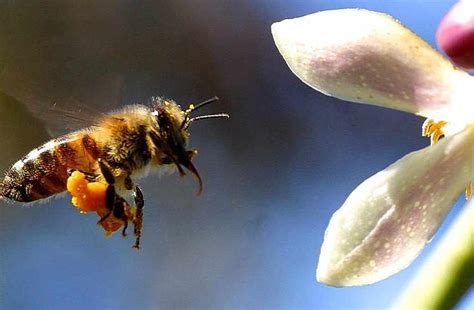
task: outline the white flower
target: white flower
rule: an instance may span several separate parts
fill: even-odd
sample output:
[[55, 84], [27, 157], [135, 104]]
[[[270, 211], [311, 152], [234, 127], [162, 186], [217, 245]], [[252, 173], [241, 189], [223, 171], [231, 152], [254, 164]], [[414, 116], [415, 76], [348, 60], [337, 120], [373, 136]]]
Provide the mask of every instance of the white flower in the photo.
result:
[[346, 9], [320, 12], [299, 18], [279, 22], [272, 25], [272, 32], [277, 46], [291, 70], [308, 85], [326, 94], [350, 101], [377, 105], [420, 115], [431, 119], [425, 123], [424, 134], [432, 137], [434, 143], [442, 133], [445, 138], [422, 150], [410, 153], [387, 168], [366, 180], [353, 191], [339, 210], [333, 215], [326, 232], [317, 270], [318, 281], [335, 286], [345, 286], [369, 284], [383, 279], [405, 268], [414, 260], [425, 245], [430, 240], [454, 202], [474, 178], [474, 78], [455, 67], [415, 34], [388, 15], [359, 9]]

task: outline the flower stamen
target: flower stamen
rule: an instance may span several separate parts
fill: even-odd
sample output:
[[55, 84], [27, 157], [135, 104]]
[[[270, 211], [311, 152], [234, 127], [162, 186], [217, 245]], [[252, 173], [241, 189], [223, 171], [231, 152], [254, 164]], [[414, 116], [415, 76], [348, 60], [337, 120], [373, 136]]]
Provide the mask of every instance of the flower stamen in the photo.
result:
[[432, 145], [439, 141], [439, 140], [443, 135], [444, 137], [444, 133], [442, 129], [447, 123], [446, 121], [435, 121], [432, 119], [426, 119], [422, 126], [422, 136], [426, 137], [430, 137], [431, 145]]
[[473, 185], [471, 181], [467, 186], [466, 188], [465, 195], [465, 199], [468, 200], [472, 197], [472, 195]]
[[[443, 135], [444, 137], [443, 127], [445, 127], [447, 123], [446, 121], [435, 121], [432, 119], [426, 119], [422, 126], [422, 136], [426, 137], [430, 137], [431, 146], [432, 145], [439, 141], [439, 140]], [[466, 187], [465, 194], [465, 199], [469, 201], [472, 196], [473, 190], [473, 185], [471, 181]]]

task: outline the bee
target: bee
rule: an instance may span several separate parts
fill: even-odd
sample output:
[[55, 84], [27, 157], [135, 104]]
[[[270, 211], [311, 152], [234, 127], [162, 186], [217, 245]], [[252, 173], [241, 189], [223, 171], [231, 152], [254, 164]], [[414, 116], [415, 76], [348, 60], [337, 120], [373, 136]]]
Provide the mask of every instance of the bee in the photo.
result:
[[[191, 159], [198, 153], [195, 149], [186, 149], [190, 135], [188, 129], [193, 122], [203, 119], [229, 117], [226, 113], [204, 115], [192, 117], [191, 113], [219, 99], [214, 97], [197, 105], [190, 105], [185, 111], [172, 100], [159, 97], [154, 97], [150, 106], [138, 104], [127, 106], [120, 110], [106, 114], [98, 119], [93, 126], [53, 139], [33, 150], [13, 165], [0, 183], [0, 197], [19, 202], [26, 203], [47, 198], [68, 190], [73, 197], [72, 202], [77, 206], [77, 199], [85, 197], [85, 187], [97, 188], [101, 198], [97, 208], [91, 208], [92, 200], [87, 200], [81, 210], [96, 210], [100, 217], [99, 223], [108, 234], [123, 226], [123, 236], [130, 221], [134, 226], [135, 248], [140, 247], [144, 200], [141, 188], [133, 181], [139, 176], [144, 174], [151, 168], [172, 167], [182, 176], [186, 174], [185, 169], [195, 176], [199, 184], [199, 193], [202, 193], [202, 180]], [[75, 191], [69, 187], [76, 179], [82, 177], [82, 187], [77, 184]], [[132, 193], [135, 206], [130, 205], [123, 195]]]

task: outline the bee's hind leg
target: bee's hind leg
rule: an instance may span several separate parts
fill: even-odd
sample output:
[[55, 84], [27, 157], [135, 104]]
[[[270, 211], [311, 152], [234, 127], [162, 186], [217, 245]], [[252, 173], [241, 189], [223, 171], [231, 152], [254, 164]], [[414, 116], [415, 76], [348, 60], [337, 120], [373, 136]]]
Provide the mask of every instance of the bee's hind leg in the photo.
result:
[[[115, 185], [115, 178], [108, 164], [103, 160], [99, 158], [98, 162], [100, 170], [108, 186], [107, 186], [105, 198], [105, 207], [109, 210], [98, 222], [99, 225], [111, 215], [114, 208], [116, 204], [115, 200], [117, 196], [116, 193], [114, 183]], [[123, 206], [122, 209], [123, 212]]]
[[[128, 227], [128, 222], [131, 217], [127, 211], [129, 206], [125, 199], [116, 194], [115, 187], [115, 178], [108, 164], [103, 160], [99, 159], [98, 162], [101, 172], [108, 185], [106, 192], [106, 206], [109, 212], [98, 221], [99, 225], [113, 213], [114, 217], [122, 220], [124, 225], [122, 232], [122, 236], [126, 237], [126, 230]], [[129, 190], [134, 189], [135, 214], [134, 214], [133, 218], [135, 241], [133, 247], [139, 250], [143, 224], [143, 214], [144, 200], [142, 191], [138, 186], [134, 186], [133, 182], [129, 176], [125, 178], [125, 188]]]
[[90, 182], [96, 181], [95, 180], [97, 176], [86, 172], [78, 169], [68, 168], [67, 170], [67, 174], [69, 178], [73, 173], [73, 172], [77, 171], [85, 175], [86, 180]]
[[133, 221], [134, 227], [135, 243], [133, 247], [134, 248], [139, 249], [140, 247], [140, 241], [142, 232], [143, 224], [143, 217], [144, 199], [143, 194], [139, 186], [135, 186], [134, 195], [134, 199], [136, 210], [135, 217]]

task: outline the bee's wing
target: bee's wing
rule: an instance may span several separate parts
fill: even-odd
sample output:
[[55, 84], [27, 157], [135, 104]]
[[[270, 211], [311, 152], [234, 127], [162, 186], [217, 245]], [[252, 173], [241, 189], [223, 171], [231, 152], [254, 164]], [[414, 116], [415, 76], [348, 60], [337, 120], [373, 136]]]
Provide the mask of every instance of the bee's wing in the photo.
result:
[[23, 76], [19, 73], [11, 71], [7, 74], [0, 77], [0, 90], [26, 106], [29, 111], [37, 118], [43, 121], [46, 128], [51, 136], [57, 136], [92, 125], [96, 120], [109, 111], [115, 109], [119, 106], [119, 96], [121, 92], [122, 80], [119, 76], [109, 74], [95, 81], [86, 81], [81, 85], [52, 85], [47, 81], [35, 80], [30, 77]]
[[60, 100], [56, 99], [54, 102], [45, 104], [45, 109], [41, 111], [36, 111], [28, 106], [30, 110], [34, 113], [34, 115], [44, 121], [48, 133], [53, 137], [62, 135], [90, 126], [95, 123], [97, 119], [101, 118], [105, 113], [105, 111], [100, 110], [100, 107], [94, 108], [71, 97], [69, 98], [60, 98]]

